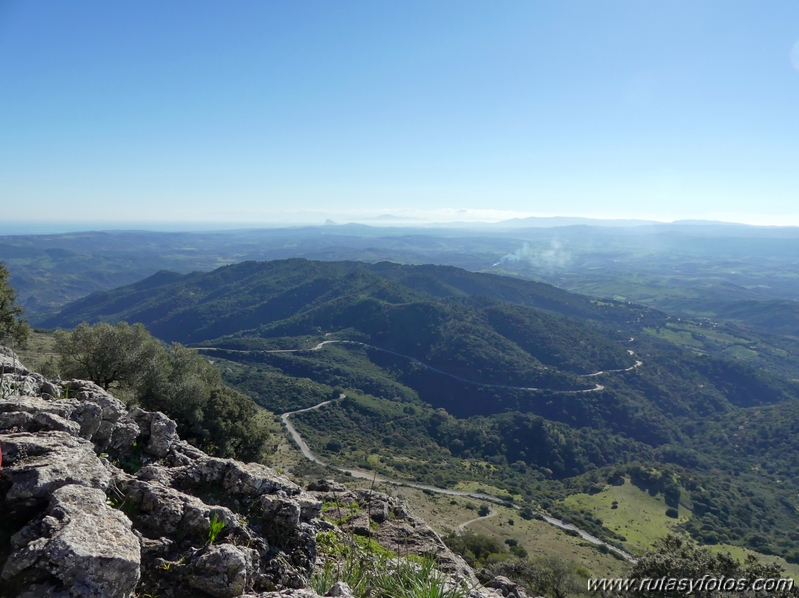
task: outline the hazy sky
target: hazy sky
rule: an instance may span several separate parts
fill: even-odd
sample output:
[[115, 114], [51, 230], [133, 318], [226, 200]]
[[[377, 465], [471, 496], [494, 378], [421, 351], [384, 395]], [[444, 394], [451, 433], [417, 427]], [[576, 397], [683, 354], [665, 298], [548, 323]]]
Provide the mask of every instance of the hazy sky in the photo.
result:
[[799, 224], [799, 1], [702, 1], [402, 1], [101, 1], [0, 2], [0, 220], [244, 223], [365, 219], [385, 213], [428, 220], [497, 219], [522, 215], [558, 215], [660, 219], [701, 218], [772, 224]]

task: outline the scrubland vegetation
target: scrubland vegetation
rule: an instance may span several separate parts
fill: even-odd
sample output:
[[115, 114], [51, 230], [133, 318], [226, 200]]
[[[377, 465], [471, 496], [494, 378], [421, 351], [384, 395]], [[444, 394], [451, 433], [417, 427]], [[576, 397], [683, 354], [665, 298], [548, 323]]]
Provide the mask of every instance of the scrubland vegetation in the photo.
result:
[[[701, 345], [695, 347], [666, 314], [616, 301], [597, 301], [542, 285], [469, 273], [450, 268], [315, 263], [296, 260], [265, 265], [248, 263], [205, 274], [159, 277], [74, 303], [59, 316], [64, 323], [85, 319], [98, 323], [56, 333], [53, 349], [60, 357], [47, 363], [63, 375], [89, 377], [131, 401], [167, 413], [178, 421], [182, 436], [215, 454], [261, 459], [269, 442], [266, 419], [240, 391], [273, 414], [309, 407], [345, 392], [347, 399], [293, 417], [298, 430], [326, 461], [443, 487], [471, 488], [523, 506], [520, 519], [542, 510], [637, 555], [645, 555], [653, 541], [670, 533], [721, 550], [749, 550], [790, 565], [799, 562], [796, 447], [797, 381], [770, 368], [756, 368]], [[522, 548], [468, 536], [451, 536], [451, 544], [477, 565], [503, 567], [522, 554]], [[140, 327], [123, 324], [126, 318], [143, 321], [148, 329], [174, 344], [167, 347]], [[351, 339], [367, 345], [331, 345], [309, 352], [322, 341]], [[536, 384], [540, 392], [505, 387]], [[115, 365], [88, 360], [90, 351]], [[560, 392], [591, 389], [600, 382], [603, 389], [584, 393]], [[599, 370], [624, 370], [588, 378]], [[519, 578], [532, 573], [517, 565]], [[572, 567], [566, 577], [583, 575]], [[416, 360], [452, 375], [437, 373]]]

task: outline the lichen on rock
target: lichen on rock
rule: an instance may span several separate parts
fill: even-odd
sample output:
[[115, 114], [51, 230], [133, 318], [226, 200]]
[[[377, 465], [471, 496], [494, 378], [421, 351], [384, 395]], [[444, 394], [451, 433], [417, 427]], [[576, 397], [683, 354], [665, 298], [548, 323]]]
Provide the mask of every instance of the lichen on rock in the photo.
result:
[[[433, 554], [453, 583], [476, 584], [473, 571], [446, 547], [438, 535], [396, 498], [364, 490], [348, 490], [334, 482], [321, 480], [305, 490], [267, 466], [209, 456], [179, 438], [175, 422], [162, 413], [130, 408], [95, 384], [79, 379], [56, 383], [28, 370], [10, 350], [0, 346], [0, 364], [8, 373], [0, 375], [0, 447], [3, 456], [0, 478], [0, 598], [129, 598], [148, 594], [164, 598], [212, 597], [217, 598], [319, 598], [307, 587], [318, 561], [317, 534], [339, 529], [321, 517], [323, 501], [356, 502], [364, 507], [344, 526], [348, 533], [368, 535], [388, 549], [409, 555]], [[354, 594], [346, 584], [338, 583], [330, 595], [349, 597]], [[470, 596], [498, 598], [497, 591], [475, 589]]]
[[4, 459], [0, 477], [0, 509], [4, 514], [4, 530], [10, 537], [0, 549], [0, 596], [69, 596], [73, 597], [126, 596], [144, 592], [175, 598], [203, 595], [227, 597], [268, 590], [305, 587], [316, 558], [314, 517], [321, 511], [321, 503], [283, 476], [263, 465], [211, 457], [179, 439], [175, 422], [162, 413], [131, 409], [94, 383], [75, 379], [56, 384], [28, 370], [10, 350], [2, 347], [0, 358], [8, 373], [2, 376], [5, 394], [0, 401], [0, 444]]
[[51, 587], [55, 590], [66, 587], [71, 595], [98, 598], [129, 595], [140, 579], [140, 550], [138, 538], [131, 530], [131, 522], [120, 512], [107, 506], [105, 492], [79, 484], [67, 484], [53, 491], [49, 497], [48, 506], [43, 514], [29, 523], [12, 537], [11, 543], [13, 551], [4, 564], [0, 576], [5, 584], [22, 592], [30, 590], [30, 586]]

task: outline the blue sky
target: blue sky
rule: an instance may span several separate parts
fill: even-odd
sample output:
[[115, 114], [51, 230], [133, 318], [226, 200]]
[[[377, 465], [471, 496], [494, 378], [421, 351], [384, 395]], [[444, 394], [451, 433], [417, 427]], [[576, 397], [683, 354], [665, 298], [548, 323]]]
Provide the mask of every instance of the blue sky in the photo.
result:
[[764, 224], [799, 224], [799, 2], [722, 1], [418, 2], [363, 1], [209, 2], [103, 1], [21, 2], [0, 0], [0, 198], [4, 223], [48, 220], [113, 223], [245, 223], [361, 221], [386, 213], [420, 221], [493, 220], [526, 215], [659, 219], [703, 218]]

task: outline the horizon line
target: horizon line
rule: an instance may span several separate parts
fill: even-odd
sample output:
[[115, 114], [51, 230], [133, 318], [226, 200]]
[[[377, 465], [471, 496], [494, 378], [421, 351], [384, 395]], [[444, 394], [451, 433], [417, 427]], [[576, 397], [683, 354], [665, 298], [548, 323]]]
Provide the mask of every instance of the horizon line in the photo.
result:
[[562, 228], [574, 226], [593, 226], [613, 228], [632, 228], [675, 225], [692, 226], [742, 227], [762, 229], [780, 229], [799, 228], [798, 224], [768, 224], [721, 220], [689, 219], [662, 220], [634, 218], [600, 218], [588, 216], [524, 216], [495, 221], [474, 220], [425, 221], [419, 218], [384, 215], [376, 217], [334, 220], [328, 217], [321, 222], [297, 221], [228, 222], [164, 220], [160, 221], [83, 220], [59, 221], [25, 220], [7, 221], [0, 225], [0, 236], [30, 236], [101, 232], [193, 232], [198, 233], [299, 228], [325, 228], [358, 226], [375, 229], [383, 229], [488, 228], [498, 230], [519, 230], [527, 228]]

